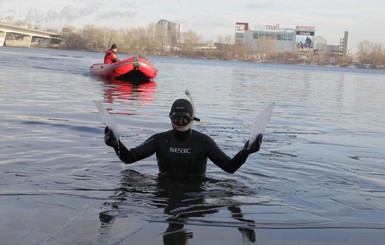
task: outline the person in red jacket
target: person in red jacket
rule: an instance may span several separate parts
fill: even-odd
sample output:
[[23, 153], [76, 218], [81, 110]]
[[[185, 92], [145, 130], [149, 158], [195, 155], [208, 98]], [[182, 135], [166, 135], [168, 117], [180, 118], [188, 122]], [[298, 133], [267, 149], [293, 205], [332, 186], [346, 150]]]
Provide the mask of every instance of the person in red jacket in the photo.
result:
[[107, 64], [113, 63], [121, 60], [117, 57], [116, 53], [117, 49], [117, 45], [115, 44], [114, 43], [108, 51], [107, 49], [104, 59], [104, 63]]

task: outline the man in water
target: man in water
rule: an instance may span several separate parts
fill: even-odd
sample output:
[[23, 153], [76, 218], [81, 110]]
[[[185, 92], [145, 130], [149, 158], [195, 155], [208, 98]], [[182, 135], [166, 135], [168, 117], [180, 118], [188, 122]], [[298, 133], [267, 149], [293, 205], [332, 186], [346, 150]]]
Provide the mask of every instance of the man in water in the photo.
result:
[[110, 128], [106, 127], [104, 140], [107, 145], [113, 147], [118, 157], [126, 164], [130, 164], [150, 156], [156, 154], [159, 171], [161, 176], [165, 176], [186, 178], [190, 179], [198, 177], [202, 177], [205, 175], [208, 159], [223, 170], [229, 173], [234, 173], [242, 166], [250, 154], [259, 151], [263, 135], [259, 134], [254, 142], [249, 147], [249, 142], [246, 142], [245, 146], [232, 158], [226, 155], [210, 137], [191, 128], [194, 120], [199, 121], [195, 116], [194, 108], [188, 99], [178, 99], [172, 105], [169, 115], [173, 129], [168, 131], [155, 134], [149, 138], [142, 144], [132, 149], [127, 149], [115, 136], [113, 132]]
[[118, 57], [117, 56], [116, 51], [117, 53], [117, 45], [115, 44], [114, 43], [108, 51], [107, 49], [104, 59], [104, 63], [107, 64], [113, 63], [119, 61], [120, 61]]

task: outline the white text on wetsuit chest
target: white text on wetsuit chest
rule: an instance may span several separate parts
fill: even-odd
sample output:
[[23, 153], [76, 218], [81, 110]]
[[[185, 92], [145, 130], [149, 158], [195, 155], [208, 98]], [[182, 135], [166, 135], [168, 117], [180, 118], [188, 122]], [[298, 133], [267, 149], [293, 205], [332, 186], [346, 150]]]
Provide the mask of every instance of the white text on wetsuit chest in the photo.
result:
[[170, 147], [169, 150], [170, 153], [175, 153], [190, 154], [191, 152], [191, 148], [184, 148]]

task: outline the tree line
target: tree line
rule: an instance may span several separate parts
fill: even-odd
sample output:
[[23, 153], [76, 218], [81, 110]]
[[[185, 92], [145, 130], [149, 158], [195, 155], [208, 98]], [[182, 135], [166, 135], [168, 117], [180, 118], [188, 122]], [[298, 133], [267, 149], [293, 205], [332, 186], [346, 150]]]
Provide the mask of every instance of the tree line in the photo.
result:
[[[212, 59], [218, 59], [274, 63], [290, 63], [294, 64], [303, 63], [308, 63], [320, 65], [330, 65], [349, 66], [353, 65], [359, 67], [368, 68], [385, 69], [385, 50], [382, 44], [366, 41], [359, 42], [357, 53], [344, 56], [339, 53], [305, 51], [307, 52], [276, 52], [274, 40], [265, 40], [259, 45], [263, 45], [262, 51], [253, 51], [246, 45], [240, 41], [234, 41], [234, 37], [230, 36], [219, 36], [217, 42], [210, 41], [204, 42], [199, 34], [194, 31], [189, 30], [180, 34], [178, 42], [171, 42], [172, 38], [163, 38], [167, 35], [172, 35], [172, 33], [159, 33], [156, 24], [150, 24], [146, 27], [142, 27], [126, 29], [116, 29], [91, 25], [87, 25], [82, 28], [66, 27], [59, 31], [51, 29], [45, 31], [61, 33], [62, 40], [58, 48], [72, 50], [82, 50], [94, 52], [105, 52], [113, 43], [117, 44], [119, 53], [148, 55], [171, 56]], [[10, 23], [11, 24], [25, 26], [30, 28], [41, 29], [35, 26], [33, 27], [21, 21]], [[10, 18], [9, 22], [13, 22]]]
[[195, 31], [188, 31], [181, 34], [179, 43], [173, 43], [166, 41], [171, 39], [159, 38], [159, 34], [156, 29], [156, 24], [149, 24], [146, 28], [116, 29], [112, 29], [104, 27], [97, 27], [93, 25], [88, 25], [81, 29], [76, 29], [72, 27], [64, 28], [62, 32], [62, 42], [60, 47], [64, 49], [93, 51], [100, 52], [108, 50], [113, 43], [117, 44], [120, 53], [140, 53], [150, 55], [169, 55], [177, 54], [192, 55], [194, 50], [200, 45], [204, 45], [200, 36]]
[[[382, 44], [367, 41], [363, 41], [358, 44], [358, 53], [344, 56], [340, 53], [320, 52], [306, 51], [308, 52], [275, 52], [273, 48], [266, 48], [264, 52], [260, 52], [251, 50], [242, 42], [234, 42], [234, 38], [230, 36], [218, 36], [218, 42], [203, 42], [201, 36], [192, 30], [181, 33], [180, 39], [178, 43], [172, 43], [166, 42], [162, 39], [157, 37], [156, 24], [150, 24], [146, 28], [118, 29], [113, 29], [88, 25], [81, 29], [69, 28], [64, 28], [62, 35], [63, 40], [61, 48], [65, 49], [103, 52], [109, 48], [112, 43], [117, 43], [120, 53], [150, 55], [173, 56], [178, 56], [196, 58], [233, 60], [257, 62], [276, 63], [290, 63], [294, 64], [303, 63], [308, 63], [320, 65], [324, 65], [355, 66], [365, 68], [385, 69], [385, 50]], [[274, 47], [274, 41], [265, 40], [266, 47]]]

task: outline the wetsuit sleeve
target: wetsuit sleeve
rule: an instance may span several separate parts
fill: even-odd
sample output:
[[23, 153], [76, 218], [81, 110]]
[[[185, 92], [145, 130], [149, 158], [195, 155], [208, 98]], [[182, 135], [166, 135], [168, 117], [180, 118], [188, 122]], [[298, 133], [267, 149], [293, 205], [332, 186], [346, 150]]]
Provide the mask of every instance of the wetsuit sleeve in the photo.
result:
[[208, 149], [208, 157], [212, 162], [223, 170], [229, 173], [233, 173], [237, 171], [245, 162], [249, 154], [247, 150], [243, 149], [236, 154], [233, 158], [231, 158], [224, 153], [214, 141], [214, 140], [207, 136], [206, 142], [207, 144], [206, 149]]
[[120, 159], [122, 161], [126, 164], [130, 164], [148, 157], [154, 154], [156, 150], [156, 148], [155, 144], [156, 138], [152, 136], [143, 143], [135, 148], [127, 149], [119, 140], [118, 144], [114, 147], [114, 149], [117, 155]]

